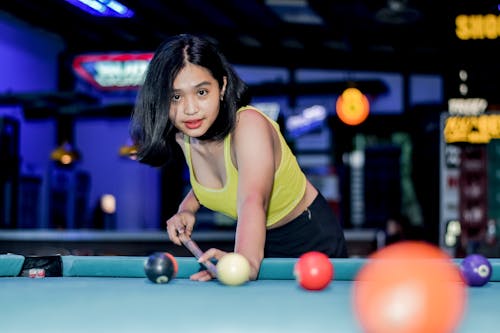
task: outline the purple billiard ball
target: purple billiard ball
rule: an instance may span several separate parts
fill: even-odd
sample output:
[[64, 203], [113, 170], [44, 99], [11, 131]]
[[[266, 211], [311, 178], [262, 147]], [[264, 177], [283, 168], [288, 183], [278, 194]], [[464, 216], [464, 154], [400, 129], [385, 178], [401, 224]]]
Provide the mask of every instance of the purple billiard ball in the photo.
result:
[[460, 270], [465, 281], [469, 286], [475, 286], [479, 287], [484, 285], [489, 282], [492, 272], [492, 268], [491, 264], [487, 258], [482, 255], [478, 254], [470, 254], [464, 258], [460, 264]]

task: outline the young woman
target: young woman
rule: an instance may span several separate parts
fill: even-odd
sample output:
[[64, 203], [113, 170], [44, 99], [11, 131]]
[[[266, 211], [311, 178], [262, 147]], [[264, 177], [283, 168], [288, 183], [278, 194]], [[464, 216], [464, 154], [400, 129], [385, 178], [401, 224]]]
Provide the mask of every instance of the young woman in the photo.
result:
[[[347, 252], [343, 231], [326, 200], [306, 178], [281, 133], [277, 124], [260, 111], [251, 106], [247, 86], [238, 76], [221, 52], [209, 41], [195, 36], [183, 34], [173, 37], [160, 45], [148, 67], [144, 83], [140, 91], [131, 121], [131, 135], [138, 147], [138, 160], [149, 165], [160, 166], [168, 161], [172, 150], [171, 142], [176, 142], [182, 148], [190, 173], [191, 189], [179, 206], [178, 212], [166, 222], [169, 237], [174, 244], [181, 245], [179, 234], [191, 235], [195, 222], [195, 216], [200, 206], [225, 214], [237, 220], [234, 251], [248, 258], [251, 268], [250, 280], [257, 278], [261, 262], [264, 257], [297, 257], [308, 251], [320, 251], [331, 257], [347, 257]], [[200, 262], [220, 258], [226, 253], [214, 248], [208, 250], [199, 258]], [[208, 271], [201, 271], [190, 277], [195, 280], [206, 281], [213, 277]]]

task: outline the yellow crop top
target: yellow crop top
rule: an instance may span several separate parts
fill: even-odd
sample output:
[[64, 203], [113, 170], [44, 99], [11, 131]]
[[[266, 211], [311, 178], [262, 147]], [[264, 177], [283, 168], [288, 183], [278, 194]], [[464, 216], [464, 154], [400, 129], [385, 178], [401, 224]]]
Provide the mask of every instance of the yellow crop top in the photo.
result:
[[[278, 134], [281, 144], [281, 160], [275, 173], [274, 182], [268, 209], [267, 216], [266, 226], [270, 226], [279, 221], [294, 209], [304, 195], [306, 184], [306, 178], [286, 142], [279, 129], [279, 125], [258, 109], [250, 106], [246, 106], [239, 109], [237, 112], [242, 112], [249, 109], [256, 110], [272, 123]], [[189, 137], [185, 135], [185, 155], [190, 175], [190, 182], [193, 190], [197, 198], [202, 205], [211, 210], [219, 212], [232, 218], [237, 220], [237, 200], [238, 172], [232, 162], [230, 149], [231, 139], [231, 134], [224, 139], [224, 156], [226, 172], [226, 182], [223, 188], [217, 189], [213, 189], [202, 186], [196, 180], [193, 170], [191, 159], [191, 151]]]

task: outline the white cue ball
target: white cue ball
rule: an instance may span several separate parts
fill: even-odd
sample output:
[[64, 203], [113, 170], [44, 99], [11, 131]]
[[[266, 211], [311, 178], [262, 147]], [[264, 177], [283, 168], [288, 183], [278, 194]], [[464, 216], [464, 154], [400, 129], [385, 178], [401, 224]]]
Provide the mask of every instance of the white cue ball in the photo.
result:
[[237, 286], [243, 284], [249, 280], [250, 270], [250, 265], [247, 259], [243, 255], [236, 253], [228, 253], [218, 260], [216, 267], [217, 269], [217, 277], [220, 282], [226, 285], [233, 286]]

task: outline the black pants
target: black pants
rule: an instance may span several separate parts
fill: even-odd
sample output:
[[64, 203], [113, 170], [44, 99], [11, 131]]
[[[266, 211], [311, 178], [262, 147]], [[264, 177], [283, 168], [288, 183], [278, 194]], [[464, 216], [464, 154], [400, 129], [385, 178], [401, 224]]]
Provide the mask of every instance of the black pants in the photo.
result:
[[274, 229], [267, 230], [264, 257], [283, 257], [295, 258], [309, 251], [317, 251], [322, 252], [332, 258], [343, 258], [347, 257], [347, 249], [343, 231], [332, 209], [325, 198], [319, 192], [318, 195], [306, 211], [296, 218], [285, 225]]

